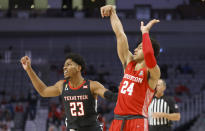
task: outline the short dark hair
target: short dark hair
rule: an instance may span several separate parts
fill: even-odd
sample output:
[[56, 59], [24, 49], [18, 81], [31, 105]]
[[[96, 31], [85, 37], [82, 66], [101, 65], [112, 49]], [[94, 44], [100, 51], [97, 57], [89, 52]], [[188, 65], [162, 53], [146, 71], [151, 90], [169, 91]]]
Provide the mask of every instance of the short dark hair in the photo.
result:
[[151, 38], [150, 38], [152, 45], [152, 46], [154, 53], [155, 58], [157, 58], [159, 56], [160, 52], [160, 45], [155, 39]]
[[81, 66], [82, 70], [81, 68], [81, 72], [85, 72], [86, 65], [84, 60], [83, 57], [78, 54], [74, 53], [68, 53], [66, 56], [66, 60], [69, 59], [70, 59], [76, 63]]
[[[152, 45], [152, 46], [154, 53], [155, 58], [159, 58], [158, 57], [160, 53], [160, 45], [155, 39], [150, 37], [150, 38]], [[139, 38], [138, 45], [142, 42], [142, 38]]]

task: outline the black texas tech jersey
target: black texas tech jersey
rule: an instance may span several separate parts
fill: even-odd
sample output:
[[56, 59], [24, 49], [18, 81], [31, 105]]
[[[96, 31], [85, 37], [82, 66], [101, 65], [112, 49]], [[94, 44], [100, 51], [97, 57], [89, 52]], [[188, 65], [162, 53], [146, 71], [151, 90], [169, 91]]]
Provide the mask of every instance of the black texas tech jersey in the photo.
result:
[[66, 118], [66, 124], [67, 128], [76, 129], [79, 127], [81, 127], [96, 124], [97, 122], [97, 101], [93, 96], [91, 93], [90, 88], [90, 81], [86, 80], [77, 88], [72, 88], [70, 85], [69, 81], [65, 81], [64, 84], [62, 94], [62, 98], [65, 110]]

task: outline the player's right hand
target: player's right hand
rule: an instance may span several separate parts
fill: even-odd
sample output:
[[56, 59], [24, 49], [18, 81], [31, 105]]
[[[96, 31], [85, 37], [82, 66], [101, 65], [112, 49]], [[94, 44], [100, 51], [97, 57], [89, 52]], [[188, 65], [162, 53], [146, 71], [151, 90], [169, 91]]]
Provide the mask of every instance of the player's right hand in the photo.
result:
[[141, 21], [141, 25], [140, 29], [143, 35], [145, 33], [149, 33], [149, 32], [153, 25], [155, 25], [155, 24], [160, 22], [160, 21], [156, 19], [152, 19], [154, 20], [148, 21], [150, 22], [146, 25], [145, 26], [143, 21]]
[[107, 17], [111, 15], [111, 11], [115, 8], [114, 7], [113, 5], [108, 5], [104, 6], [100, 8], [101, 12], [101, 14], [102, 18]]
[[22, 60], [20, 60], [22, 65], [25, 71], [26, 70], [27, 71], [30, 67], [31, 69], [31, 61], [29, 57], [27, 56], [25, 56], [20, 59]]

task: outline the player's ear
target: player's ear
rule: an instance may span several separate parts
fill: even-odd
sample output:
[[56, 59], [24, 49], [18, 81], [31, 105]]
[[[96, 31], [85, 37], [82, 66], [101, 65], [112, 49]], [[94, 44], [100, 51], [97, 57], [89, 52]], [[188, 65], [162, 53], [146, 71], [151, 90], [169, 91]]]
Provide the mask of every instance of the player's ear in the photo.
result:
[[79, 72], [80, 70], [81, 72], [82, 68], [79, 64], [77, 68]]

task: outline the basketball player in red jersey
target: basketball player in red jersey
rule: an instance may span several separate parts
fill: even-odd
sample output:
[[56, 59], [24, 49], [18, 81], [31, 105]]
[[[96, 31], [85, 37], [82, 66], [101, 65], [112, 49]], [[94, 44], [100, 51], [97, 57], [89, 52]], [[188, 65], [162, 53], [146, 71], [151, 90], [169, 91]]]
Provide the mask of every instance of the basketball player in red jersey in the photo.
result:
[[118, 98], [116, 106], [114, 112], [114, 119], [109, 130], [112, 131], [148, 131], [148, 119], [147, 121], [148, 113], [148, 107], [154, 94], [154, 90], [156, 86], [157, 82], [160, 77], [160, 69], [156, 62], [156, 58], [159, 54], [159, 45], [155, 40], [150, 40], [149, 33], [150, 30], [153, 25], [159, 22], [159, 20], [151, 20], [146, 26], [142, 21], [141, 23], [142, 41], [134, 51], [133, 55], [129, 50], [128, 41], [123, 29], [123, 27], [117, 15], [114, 7], [110, 5], [101, 7], [101, 13], [102, 17], [110, 16], [110, 19], [112, 27], [117, 39], [117, 49], [118, 55], [122, 63], [124, 70], [124, 76], [121, 82], [119, 87]]
[[82, 73], [85, 69], [85, 63], [82, 57], [77, 54], [72, 53], [67, 56], [63, 69], [64, 71], [64, 76], [65, 80], [61, 80], [57, 81], [55, 85], [49, 86], [45, 85], [36, 74], [33, 70], [31, 66], [31, 61], [29, 57], [25, 56], [21, 58], [21, 62], [24, 69], [27, 73], [34, 87], [42, 97], [50, 97], [61, 96], [64, 104], [66, 119], [66, 125], [68, 131], [102, 131], [100, 126], [97, 120], [97, 115], [96, 106], [97, 95], [107, 99], [111, 101], [115, 101], [117, 95], [106, 89], [103, 85], [96, 81], [87, 80], [82, 77]]

